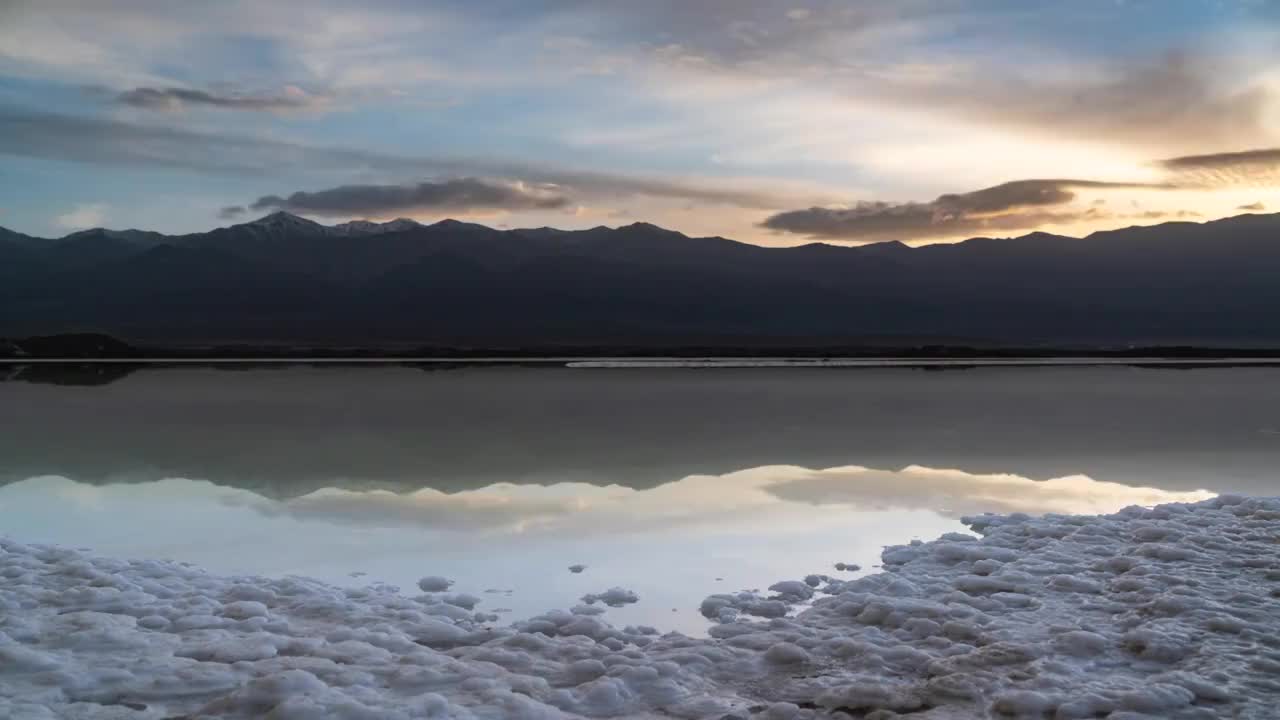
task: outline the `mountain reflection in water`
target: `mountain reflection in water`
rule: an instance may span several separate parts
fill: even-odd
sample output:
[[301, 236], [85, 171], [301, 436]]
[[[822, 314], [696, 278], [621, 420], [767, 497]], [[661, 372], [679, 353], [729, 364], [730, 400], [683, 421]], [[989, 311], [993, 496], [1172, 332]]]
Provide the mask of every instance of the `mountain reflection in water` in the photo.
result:
[[[835, 562], [853, 562], [872, 569], [882, 545], [964, 529], [957, 516], [985, 511], [1064, 512], [1110, 512], [1127, 505], [1199, 500], [1213, 495], [1207, 491], [1174, 492], [1095, 481], [1083, 476], [1037, 481], [1013, 475], [978, 475], [912, 466], [893, 473], [848, 466], [815, 471], [793, 466], [766, 466], [720, 475], [695, 475], [647, 489], [572, 483], [545, 485], [498, 484], [454, 493], [425, 489], [399, 494], [383, 490], [323, 489], [288, 499], [267, 498], [249, 491], [185, 478], [96, 486], [54, 476], [31, 478], [0, 488], [0, 526], [21, 539], [85, 546], [118, 557], [171, 557], [230, 574], [305, 575], [340, 584], [353, 584], [351, 573], [410, 589], [426, 573], [457, 578], [460, 589], [476, 594], [492, 588], [490, 600], [524, 615], [573, 604], [582, 595], [618, 585], [634, 590], [650, 602], [640, 607], [609, 611], [618, 622], [645, 622], [699, 633], [704, 623], [695, 610], [703, 597], [718, 591], [764, 587], [797, 571], [830, 573]], [[566, 571], [571, 562], [589, 566], [583, 577]]]
[[893, 471], [913, 465], [987, 473], [1011, 473], [1039, 480], [1081, 474], [1103, 481], [1176, 490], [1210, 489], [1275, 494], [1274, 470], [1280, 449], [1280, 368], [1151, 369], [1127, 367], [981, 368], [959, 372], [925, 372], [907, 369], [809, 370], [576, 370], [561, 368], [466, 367], [430, 374], [409, 366], [218, 369], [186, 367], [149, 368], [100, 387], [0, 382], [0, 483], [51, 473], [95, 484], [188, 477], [283, 499], [330, 487], [405, 493], [424, 488], [453, 492], [508, 482], [517, 484], [575, 482], [646, 489], [694, 474], [722, 474], [771, 464], [826, 468], [850, 464]]
[[985, 512], [1106, 513], [1127, 505], [1197, 500], [1225, 490], [1277, 495], [1273, 471], [1280, 456], [1280, 369], [1218, 368], [1184, 372], [1133, 368], [981, 368], [952, 374], [903, 370], [586, 370], [468, 367], [429, 374], [407, 367], [267, 369], [157, 368], [103, 384], [0, 383], [0, 529], [19, 540], [83, 546], [117, 557], [170, 557], [231, 574], [303, 574], [346, 586], [384, 580], [410, 591], [422, 575], [444, 575], [514, 617], [572, 605], [583, 595], [622, 585], [642, 596], [638, 605], [608, 610], [611, 621], [702, 632], [697, 605], [707, 594], [768, 585], [798, 572], [832, 573], [835, 562], [856, 563], [873, 572], [882, 545], [964, 530], [960, 516]]
[[791, 466], [767, 466], [718, 475], [695, 475], [644, 490], [579, 483], [524, 486], [501, 484], [450, 494], [428, 489], [402, 494], [385, 491], [357, 491], [329, 488], [281, 501], [252, 497], [243, 501], [260, 512], [356, 525], [382, 526], [399, 525], [470, 531], [479, 530], [565, 532], [587, 536], [596, 531], [650, 531], [677, 524], [749, 523], [754, 514], [768, 515], [776, 504], [842, 505], [856, 511], [927, 510], [951, 518], [986, 512], [1098, 514], [1113, 512], [1125, 506], [1198, 501], [1215, 495], [1205, 490], [1175, 492], [1096, 481], [1082, 475], [1038, 481], [1009, 474], [976, 475], [960, 471], [909, 466], [898, 471], [883, 471], [853, 466], [814, 470]]

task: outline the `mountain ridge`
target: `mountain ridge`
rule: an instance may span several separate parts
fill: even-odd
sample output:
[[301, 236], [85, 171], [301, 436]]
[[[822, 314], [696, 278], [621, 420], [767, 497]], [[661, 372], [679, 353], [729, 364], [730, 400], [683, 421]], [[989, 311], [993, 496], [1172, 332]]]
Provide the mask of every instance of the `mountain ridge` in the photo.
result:
[[576, 230], [541, 228], [503, 230], [451, 219], [427, 225], [406, 219], [324, 225], [282, 211], [248, 222], [180, 236], [146, 231], [91, 229], [48, 240], [0, 229], [0, 337], [95, 331], [147, 342], [261, 342], [329, 344], [554, 345], [846, 345], [867, 337], [962, 338], [995, 345], [1280, 344], [1280, 326], [1270, 320], [1280, 309], [1280, 214], [1247, 214], [1204, 223], [1175, 222], [1096, 232], [1080, 238], [1042, 233], [913, 247], [897, 241], [856, 246], [815, 243], [789, 247], [765, 247], [716, 236], [692, 237], [647, 223]]
[[96, 234], [114, 237], [140, 237], [187, 238], [204, 235], [220, 230], [286, 224], [318, 229], [321, 233], [337, 230], [341, 235], [353, 230], [403, 231], [426, 228], [469, 228], [522, 235], [551, 234], [568, 235], [606, 231], [647, 230], [689, 238], [710, 238], [770, 249], [784, 250], [818, 245], [846, 249], [893, 247], [920, 250], [942, 246], [959, 246], [967, 243], [989, 241], [1023, 241], [1041, 238], [1083, 240], [1132, 231], [1179, 227], [1201, 227], [1260, 220], [1280, 222], [1280, 213], [1248, 212], [1207, 221], [1172, 220], [1148, 225], [1137, 224], [1092, 232], [1083, 236], [1064, 235], [1042, 231], [1034, 231], [1016, 236], [975, 236], [953, 242], [934, 242], [912, 246], [909, 239], [898, 239], [857, 244], [818, 240], [797, 245], [779, 246], [765, 246], [720, 236], [693, 236], [644, 221], [638, 221], [614, 227], [599, 225], [588, 229], [572, 230], [549, 227], [499, 229], [478, 223], [445, 218], [432, 223], [423, 223], [403, 217], [381, 222], [367, 219], [357, 219], [329, 225], [283, 210], [277, 210], [252, 220], [218, 227], [202, 232], [170, 234], [134, 228], [115, 229], [99, 226], [77, 230], [55, 237], [35, 236], [0, 226], [0, 240], [12, 237], [49, 242]]

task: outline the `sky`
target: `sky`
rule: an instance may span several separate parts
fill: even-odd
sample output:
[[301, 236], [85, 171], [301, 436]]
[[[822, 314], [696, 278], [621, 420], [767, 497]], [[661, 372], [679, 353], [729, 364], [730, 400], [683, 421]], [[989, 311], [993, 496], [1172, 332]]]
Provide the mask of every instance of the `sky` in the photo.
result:
[[793, 0], [307, 0], [0, 0], [0, 226], [39, 236], [58, 236], [94, 226], [194, 233], [284, 210], [322, 221], [458, 218], [494, 226], [583, 228], [649, 222], [694, 235], [717, 235], [769, 245], [900, 240], [914, 244], [1044, 231], [1078, 235], [1101, 229], [1280, 210], [1280, 0]]

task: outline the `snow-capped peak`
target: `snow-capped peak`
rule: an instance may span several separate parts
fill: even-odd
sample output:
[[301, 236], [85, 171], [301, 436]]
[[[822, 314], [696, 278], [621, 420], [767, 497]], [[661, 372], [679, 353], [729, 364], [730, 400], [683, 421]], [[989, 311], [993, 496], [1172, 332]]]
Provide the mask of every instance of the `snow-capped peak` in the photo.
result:
[[333, 226], [332, 230], [338, 233], [346, 235], [367, 235], [399, 232], [416, 228], [422, 226], [414, 220], [403, 218], [399, 218], [388, 222], [380, 223], [367, 220], [355, 220]]
[[302, 217], [281, 210], [262, 217], [250, 223], [252, 225], [264, 227], [276, 227], [283, 228], [292, 227], [313, 229], [317, 227], [323, 227], [320, 224]]

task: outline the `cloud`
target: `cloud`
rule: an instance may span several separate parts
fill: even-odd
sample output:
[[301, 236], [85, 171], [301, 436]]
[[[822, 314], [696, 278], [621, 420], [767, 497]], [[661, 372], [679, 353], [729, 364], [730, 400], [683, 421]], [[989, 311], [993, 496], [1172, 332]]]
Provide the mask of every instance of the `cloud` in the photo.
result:
[[1168, 211], [1151, 210], [1135, 214], [1108, 215], [1109, 218], [1122, 219], [1155, 219], [1174, 218], [1178, 219], [1197, 218], [1203, 217], [1203, 213], [1188, 210]]
[[649, 176], [579, 170], [543, 164], [460, 158], [401, 155], [339, 147], [308, 145], [273, 139], [204, 132], [114, 120], [0, 108], [0, 154], [62, 160], [112, 166], [140, 166], [174, 168], [196, 172], [259, 176], [300, 172], [336, 175], [371, 174], [386, 176], [437, 176], [510, 178], [535, 186], [552, 185], [564, 188], [565, 193], [587, 198], [620, 198], [644, 196], [766, 210], [795, 205], [797, 197], [725, 182], [711, 184]]
[[815, 470], [797, 468], [793, 478], [766, 487], [769, 493], [783, 500], [821, 505], [848, 504], [864, 509], [929, 508], [953, 517], [986, 512], [1005, 513], [1011, 512], [1088, 514], [1109, 512], [1130, 505], [1153, 505], [1170, 502], [1194, 502], [1210, 498], [1214, 494], [1204, 490], [1175, 492], [1149, 487], [1134, 487], [1113, 482], [1099, 481], [1083, 475], [1037, 480], [1013, 474], [976, 474], [954, 469], [940, 469], [911, 465], [896, 471], [873, 469], [855, 466]]
[[[1233, 47], [1189, 40], [1188, 45], [1117, 52], [1090, 50], [1068, 39], [1115, 33], [1120, 25], [1101, 14], [1039, 8], [1034, 21], [1025, 11], [964, 2], [847, 3], [815, 2], [796, 15], [772, 2], [735, 2], [601, 4], [589, 12], [614, 29], [629, 28], [637, 35], [664, 38], [648, 57], [637, 55], [638, 63], [665, 67], [679, 83], [732, 78], [797, 83], [827, 91], [851, 104], [944, 114], [963, 120], [1014, 127], [1041, 136], [1104, 141], [1119, 145], [1184, 149], [1270, 141], [1280, 136], [1268, 114], [1279, 102], [1272, 72], [1277, 60], [1274, 39], [1235, 32]], [[1116, 10], [1117, 14], [1142, 13], [1133, 23], [1163, 22], [1152, 11]]]
[[55, 218], [54, 223], [61, 227], [74, 230], [78, 230], [103, 226], [107, 205], [103, 203], [77, 204], [73, 209]]
[[249, 211], [245, 206], [238, 205], [222, 207], [217, 214], [220, 219], [234, 219], [244, 215]]
[[1047, 224], [1064, 223], [1102, 216], [1102, 211], [1095, 207], [1084, 210], [1062, 208], [1076, 199], [1075, 189], [1167, 188], [1169, 186], [1067, 179], [1032, 179], [1015, 181], [966, 193], [941, 195], [931, 202], [908, 202], [862, 201], [845, 208], [814, 207], [778, 213], [767, 218], [761, 225], [765, 228], [819, 238], [868, 241], [934, 239], [986, 232], [1033, 229]]
[[963, 194], [944, 194], [934, 201], [934, 205], [947, 214], [953, 215], [962, 214], [974, 217], [993, 216], [1025, 208], [1063, 204], [1073, 201], [1076, 196], [1072, 189], [1081, 188], [1124, 188], [1143, 187], [1138, 184], [1066, 179], [1034, 179], [1014, 181]]
[[[1082, 12], [1069, 3], [1028, 12], [1014, 3], [812, 0], [800, 7], [764, 0], [613, 2], [478, 3], [326, 0], [317, 12], [299, 13], [292, 3], [206, 3], [178, 8], [158, 0], [119, 0], [112, 3], [0, 1], [0, 48], [27, 73], [130, 88], [147, 107], [169, 107], [172, 102], [248, 109], [275, 96], [246, 97], [209, 93], [210, 99], [176, 97], [184, 85], [240, 76], [252, 62], [256, 77], [332, 90], [404, 92], [450, 87], [465, 96], [481, 84], [528, 88], [586, 66], [642, 78], [656, 69], [677, 71], [662, 77], [690, 87], [724, 76], [805, 84], [861, 105], [878, 104], [941, 112], [1053, 134], [1159, 144], [1261, 143], [1276, 131], [1264, 113], [1275, 98], [1264, 82], [1276, 59], [1266, 3], [1238, 4], [1234, 23], [1207, 23], [1163, 12], [1157, 3], [1128, 3], [1126, 8]], [[1147, 51], [1154, 37], [1188, 37], [1193, 50]], [[1132, 27], [1180, 28], [1134, 39]], [[693, 101], [701, 111], [710, 100], [702, 94]], [[1214, 42], [1219, 29], [1228, 42]]]
[[277, 209], [312, 215], [378, 217], [437, 211], [465, 212], [491, 210], [563, 209], [571, 203], [558, 186], [529, 184], [519, 181], [460, 178], [436, 182], [425, 182], [409, 185], [347, 185], [315, 192], [296, 192], [286, 197], [272, 195], [259, 198], [248, 207], [252, 210]]
[[1250, 85], [1246, 70], [1234, 71], [1219, 60], [1177, 49], [1143, 60], [1114, 61], [1096, 68], [1054, 68], [1034, 65], [1022, 70], [1015, 63], [1000, 67], [983, 66], [929, 77], [923, 81], [895, 78], [874, 91], [886, 97], [928, 106], [934, 110], [949, 110], [985, 121], [1016, 125], [1038, 133], [1117, 142], [1128, 146], [1213, 147], [1226, 143], [1255, 142], [1276, 136], [1265, 116], [1277, 99], [1262, 81]]
[[450, 494], [428, 488], [407, 493], [326, 488], [282, 502], [246, 496], [240, 502], [262, 513], [360, 526], [425, 526], [459, 530], [567, 531], [579, 537], [641, 525], [646, 528], [712, 524], [726, 520], [738, 523], [760, 512], [779, 518], [780, 503], [819, 506], [847, 505], [863, 510], [933, 510], [949, 517], [992, 512], [1092, 514], [1114, 512], [1125, 506], [1198, 501], [1214, 496], [1206, 490], [1174, 491], [1095, 480], [1083, 474], [1040, 480], [1009, 473], [985, 474], [912, 465], [895, 470], [848, 466], [820, 469], [774, 465], [749, 468], [719, 475], [692, 475], [646, 490], [572, 483], [522, 486], [499, 484]]
[[449, 39], [462, 43], [470, 40], [440, 21], [443, 14], [419, 4], [393, 0], [317, 0], [300, 13], [298, 2], [230, 2], [196, 3], [181, 7], [163, 0], [62, 1], [6, 0], [0, 3], [0, 61], [9, 71], [39, 78], [122, 87], [154, 87], [185, 86], [188, 82], [247, 76], [258, 78], [300, 78], [317, 87], [338, 88], [344, 74], [351, 72], [364, 76], [385, 74], [398, 81], [423, 66], [431, 66], [427, 58]]
[[1267, 148], [1244, 151], [1183, 156], [1157, 161], [1157, 166], [1172, 174], [1182, 183], [1199, 187], [1260, 186], [1280, 186], [1280, 148]]
[[518, 529], [555, 522], [586, 510], [576, 497], [556, 497], [551, 493], [524, 493], [527, 497], [520, 497], [519, 489], [498, 485], [481, 489], [449, 494], [430, 488], [402, 494], [385, 491], [356, 491], [328, 488], [282, 502], [251, 498], [246, 504], [268, 515], [283, 514], [303, 520], [321, 520], [357, 526], [422, 526], [449, 530]]
[[1237, 210], [1242, 210], [1254, 212], [1261, 212], [1266, 210], [1266, 206], [1260, 201], [1252, 203], [1238, 206]]
[[119, 94], [115, 99], [117, 103], [144, 109], [166, 111], [178, 111], [190, 106], [202, 106], [232, 110], [259, 111], [282, 111], [316, 109], [327, 105], [329, 101], [327, 97], [310, 94], [301, 88], [291, 85], [285, 87], [282, 92], [268, 95], [250, 95], [235, 93], [219, 93], [175, 87], [158, 88], [148, 87], [139, 87]]

